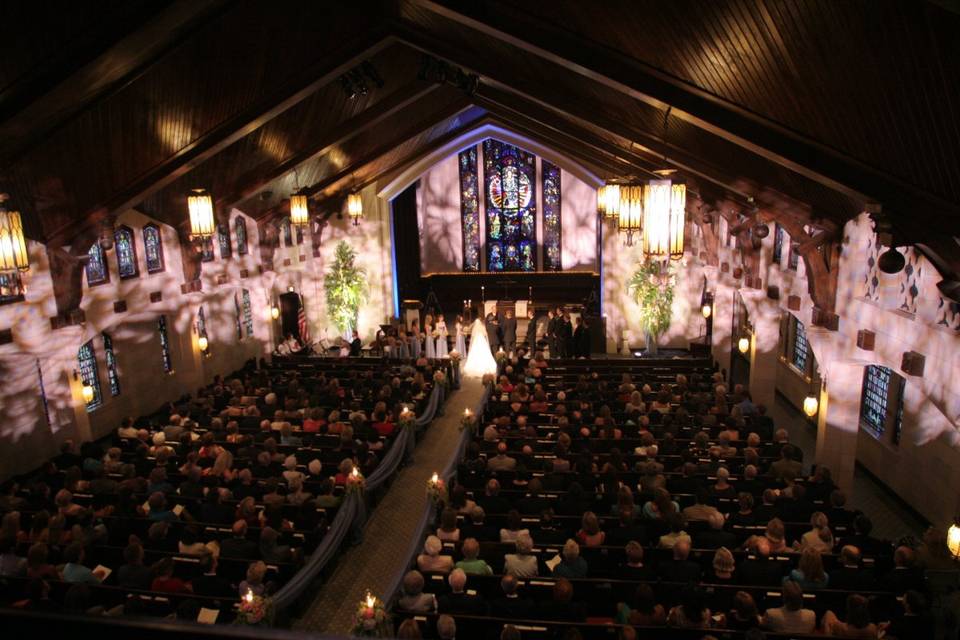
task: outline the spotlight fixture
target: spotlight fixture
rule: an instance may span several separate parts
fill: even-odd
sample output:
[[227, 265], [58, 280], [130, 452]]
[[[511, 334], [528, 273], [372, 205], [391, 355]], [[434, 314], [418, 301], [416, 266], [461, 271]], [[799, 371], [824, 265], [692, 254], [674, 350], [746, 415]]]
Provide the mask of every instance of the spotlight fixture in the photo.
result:
[[752, 234], [754, 238], [758, 238], [762, 239], [767, 237], [769, 234], [769, 229], [768, 225], [761, 223], [757, 223], [752, 230]]
[[900, 272], [904, 267], [906, 262], [903, 254], [898, 251], [893, 247], [889, 247], [884, 253], [880, 255], [877, 263], [880, 270], [885, 273], [890, 274], [895, 274]]

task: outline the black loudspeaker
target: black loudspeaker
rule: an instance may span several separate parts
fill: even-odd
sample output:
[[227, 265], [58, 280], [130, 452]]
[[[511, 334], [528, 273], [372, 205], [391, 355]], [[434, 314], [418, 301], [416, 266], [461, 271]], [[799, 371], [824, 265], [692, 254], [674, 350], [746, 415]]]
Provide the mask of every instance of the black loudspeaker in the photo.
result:
[[589, 326], [590, 336], [591, 353], [605, 353], [606, 349], [606, 319], [601, 316], [585, 316], [585, 320]]

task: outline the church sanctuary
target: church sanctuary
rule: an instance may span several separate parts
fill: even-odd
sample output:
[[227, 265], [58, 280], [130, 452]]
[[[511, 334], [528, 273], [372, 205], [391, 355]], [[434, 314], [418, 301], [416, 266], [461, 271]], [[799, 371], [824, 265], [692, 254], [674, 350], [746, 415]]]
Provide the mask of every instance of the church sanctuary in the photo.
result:
[[0, 8], [6, 43], [0, 66], [0, 637], [61, 640], [345, 640], [352, 637], [442, 640], [960, 640], [960, 0], [5, 0]]

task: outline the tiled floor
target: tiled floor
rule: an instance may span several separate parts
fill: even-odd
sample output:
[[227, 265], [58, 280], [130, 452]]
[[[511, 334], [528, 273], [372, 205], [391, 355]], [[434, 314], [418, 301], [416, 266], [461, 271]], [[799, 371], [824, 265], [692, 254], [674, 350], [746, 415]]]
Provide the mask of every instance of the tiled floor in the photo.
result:
[[346, 551], [335, 570], [304, 614], [293, 626], [299, 630], [349, 635], [357, 606], [368, 590], [380, 599], [392, 596], [386, 592], [395, 576], [405, 569], [410, 559], [411, 545], [416, 534], [414, 530], [420, 522], [427, 500], [425, 488], [429, 476], [436, 470], [443, 469], [456, 451], [460, 438], [460, 422], [464, 408], [474, 409], [483, 395], [480, 380], [464, 378], [461, 388], [449, 397], [444, 408], [444, 415], [434, 420], [415, 449], [414, 463], [403, 468], [394, 480], [386, 494], [377, 505], [366, 524], [362, 543]]
[[[865, 472], [858, 468], [855, 474], [853, 495], [848, 497], [848, 506], [862, 511], [869, 516], [874, 526], [873, 535], [895, 541], [907, 535], [921, 536], [927, 525], [904, 508], [890, 492]], [[803, 449], [805, 462], [814, 460], [816, 444], [816, 426], [811, 423], [795, 408], [778, 395], [776, 405], [770, 410], [776, 426], [788, 429], [791, 442]]]

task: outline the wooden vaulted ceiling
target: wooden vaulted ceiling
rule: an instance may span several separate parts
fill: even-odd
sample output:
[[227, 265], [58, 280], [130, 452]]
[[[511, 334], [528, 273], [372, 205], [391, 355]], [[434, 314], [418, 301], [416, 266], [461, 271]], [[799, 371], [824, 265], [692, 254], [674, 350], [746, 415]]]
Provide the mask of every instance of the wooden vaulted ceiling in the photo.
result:
[[[357, 0], [347, 3], [199, 0], [72, 3], [56, 7], [25, 1], [5, 3], [1, 16], [14, 27], [0, 71], [0, 186], [23, 213], [29, 235], [53, 245], [68, 245], [77, 230], [132, 206], [176, 226], [185, 221], [184, 193], [199, 186], [211, 190], [222, 213], [235, 205], [258, 219], [276, 216], [297, 186], [308, 188], [319, 210], [335, 208], [346, 191], [389, 175], [481, 122], [495, 122], [554, 147], [604, 178], [646, 178], [666, 163], [679, 169], [703, 200], [746, 205], [748, 198], [833, 229], [869, 206], [879, 205], [893, 226], [895, 241], [929, 246], [958, 272], [956, 237], [960, 222], [960, 18], [937, 4], [874, 0], [725, 0], [707, 3], [690, 0], [610, 0], [600, 3], [488, 0], [465, 3], [418, 0]], [[480, 77], [471, 93], [421, 72], [423, 56], [432, 56]], [[367, 60], [384, 82], [383, 87], [366, 76], [367, 94], [349, 97], [339, 77]]]

